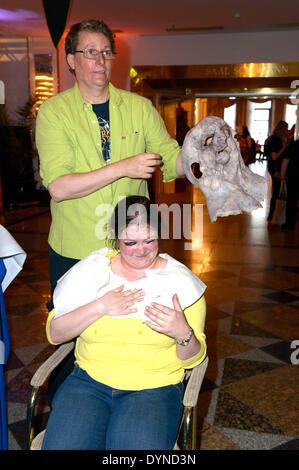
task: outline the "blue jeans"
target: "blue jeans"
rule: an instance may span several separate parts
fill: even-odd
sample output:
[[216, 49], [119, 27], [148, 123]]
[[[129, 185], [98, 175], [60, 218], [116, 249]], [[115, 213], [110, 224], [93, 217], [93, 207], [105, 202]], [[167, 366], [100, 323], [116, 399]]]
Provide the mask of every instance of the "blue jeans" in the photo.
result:
[[183, 383], [152, 389], [147, 389], [139, 391], [126, 391], [113, 389], [92, 379], [87, 373], [76, 365], [71, 375], [65, 380], [56, 393], [53, 402], [53, 408], [49, 418], [43, 445], [43, 450], [166, 450], [172, 450], [176, 439], [183, 408], [182, 402], [184, 391]]

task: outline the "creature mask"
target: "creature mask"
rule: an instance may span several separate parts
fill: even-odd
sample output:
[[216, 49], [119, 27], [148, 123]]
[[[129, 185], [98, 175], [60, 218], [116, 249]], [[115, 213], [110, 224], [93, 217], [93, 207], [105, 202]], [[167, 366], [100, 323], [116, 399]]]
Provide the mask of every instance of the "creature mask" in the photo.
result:
[[266, 179], [254, 173], [244, 164], [238, 144], [234, 139], [232, 130], [225, 121], [218, 117], [212, 116], [206, 116], [196, 126], [189, 130], [185, 137], [181, 152], [182, 162], [186, 176], [190, 182], [200, 188], [205, 196], [210, 219], [213, 223], [218, 217], [238, 214], [244, 211], [250, 211], [262, 207], [260, 202], [265, 199], [268, 188], [268, 183]]

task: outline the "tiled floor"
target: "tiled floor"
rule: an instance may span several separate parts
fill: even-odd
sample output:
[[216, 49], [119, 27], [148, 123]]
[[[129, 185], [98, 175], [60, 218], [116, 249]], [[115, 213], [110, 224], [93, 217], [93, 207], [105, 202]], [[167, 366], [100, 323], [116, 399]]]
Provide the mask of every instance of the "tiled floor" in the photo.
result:
[[[221, 218], [212, 225], [204, 207], [203, 246], [194, 250], [183, 251], [182, 241], [162, 242], [161, 252], [166, 251], [187, 264], [207, 285], [206, 298], [208, 308], [206, 326], [208, 353], [210, 361], [199, 399], [198, 443], [199, 449], [216, 450], [299, 449], [298, 403], [299, 372], [297, 363], [299, 359], [299, 272], [298, 223], [295, 231], [282, 231], [280, 227], [267, 224], [264, 208], [251, 213]], [[49, 214], [45, 213], [9, 227], [11, 233], [28, 254], [24, 268], [5, 293], [12, 348], [6, 371], [9, 441], [9, 449], [26, 449], [25, 425], [27, 400], [30, 388], [29, 383], [31, 375], [54, 349], [46, 342], [45, 327], [47, 312], [45, 304], [50, 295], [47, 269]], [[41, 418], [46, 419], [48, 411], [44, 393], [39, 411]], [[263, 173], [264, 167], [262, 163], [257, 163], [256, 171]], [[199, 194], [195, 192], [195, 202], [203, 202]]]

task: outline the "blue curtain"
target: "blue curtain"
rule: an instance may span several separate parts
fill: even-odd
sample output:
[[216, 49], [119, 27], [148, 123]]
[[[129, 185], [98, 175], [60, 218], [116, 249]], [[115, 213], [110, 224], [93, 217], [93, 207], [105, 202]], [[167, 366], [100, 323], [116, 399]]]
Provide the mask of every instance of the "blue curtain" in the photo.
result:
[[8, 326], [3, 293], [2, 288], [2, 281], [6, 273], [6, 269], [4, 263], [2, 259], [0, 259], [0, 342], [0, 387], [0, 450], [8, 450], [7, 433], [6, 404], [5, 395], [4, 372], [4, 366], [8, 359], [9, 354], [10, 350], [10, 340]]

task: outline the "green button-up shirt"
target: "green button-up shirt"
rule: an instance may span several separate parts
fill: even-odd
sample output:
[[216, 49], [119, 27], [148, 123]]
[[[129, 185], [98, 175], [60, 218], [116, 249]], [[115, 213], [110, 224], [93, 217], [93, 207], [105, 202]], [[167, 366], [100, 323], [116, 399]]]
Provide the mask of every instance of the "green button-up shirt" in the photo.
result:
[[[38, 112], [36, 127], [36, 142], [40, 160], [40, 173], [45, 187], [62, 175], [92, 171], [106, 165], [102, 153], [101, 135], [97, 118], [92, 109], [92, 105], [83, 99], [77, 83], [73, 88], [56, 95], [43, 103]], [[49, 243], [53, 250], [66, 257], [81, 259], [92, 251], [106, 246], [104, 222], [107, 218], [110, 207], [114, 207], [121, 197], [129, 195], [148, 195], [147, 181], [143, 179], [133, 179], [124, 177], [86, 196], [57, 202], [51, 200], [52, 221], [49, 236]], [[111, 146], [111, 159], [110, 164], [140, 153], [156, 153], [161, 155], [163, 162], [162, 168], [164, 181], [171, 181], [177, 177], [176, 162], [180, 149], [176, 141], [169, 136], [162, 118], [149, 100], [136, 94], [115, 88], [111, 83], [109, 89], [109, 103]]]

